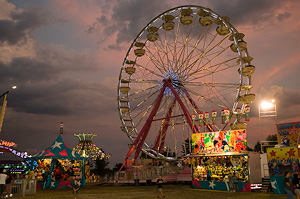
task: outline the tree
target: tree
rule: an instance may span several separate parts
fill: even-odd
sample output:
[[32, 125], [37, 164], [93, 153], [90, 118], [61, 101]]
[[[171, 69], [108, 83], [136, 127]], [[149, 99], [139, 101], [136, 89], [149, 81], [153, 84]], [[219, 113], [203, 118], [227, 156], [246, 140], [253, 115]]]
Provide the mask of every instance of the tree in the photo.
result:
[[182, 154], [186, 155], [191, 153], [191, 149], [190, 151], [191, 145], [191, 141], [188, 137], [186, 140], [185, 138], [184, 144], [182, 146], [182, 152], [181, 150]]
[[267, 135], [269, 136], [265, 139], [268, 141], [271, 141], [278, 142], [277, 137], [277, 135], [275, 134], [273, 135]]
[[[113, 172], [118, 172], [122, 166], [124, 164], [122, 163], [116, 163], [113, 169], [112, 168]], [[122, 170], [125, 170], [125, 167], [123, 167]]]
[[254, 147], [254, 151], [256, 152], [260, 152], [261, 150], [261, 144], [258, 140], [256, 144]]
[[107, 159], [96, 159], [95, 162], [96, 167], [93, 171], [93, 173], [94, 173], [101, 176], [105, 176], [105, 174], [107, 174], [111, 173], [111, 169], [107, 168], [107, 166], [109, 163]]

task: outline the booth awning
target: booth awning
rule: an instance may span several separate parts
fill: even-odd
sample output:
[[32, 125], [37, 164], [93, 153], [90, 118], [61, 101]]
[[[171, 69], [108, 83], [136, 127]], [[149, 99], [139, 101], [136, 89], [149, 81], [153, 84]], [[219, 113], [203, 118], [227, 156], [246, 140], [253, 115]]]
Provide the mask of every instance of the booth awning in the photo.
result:
[[52, 145], [39, 153], [30, 157], [29, 159], [67, 159], [74, 160], [85, 159], [82, 157], [67, 146], [60, 135], [59, 135], [57, 139], [54, 141]]

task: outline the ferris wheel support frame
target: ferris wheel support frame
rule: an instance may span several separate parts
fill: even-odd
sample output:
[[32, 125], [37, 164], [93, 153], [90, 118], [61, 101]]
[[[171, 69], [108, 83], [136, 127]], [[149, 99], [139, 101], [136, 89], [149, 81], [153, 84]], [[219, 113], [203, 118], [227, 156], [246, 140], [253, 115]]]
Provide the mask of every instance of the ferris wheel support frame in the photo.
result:
[[[197, 113], [199, 114], [201, 111], [200, 110], [193, 99], [192, 99], [190, 95], [187, 91], [188, 90], [184, 89], [183, 90], [191, 104], [196, 110]], [[207, 128], [210, 132], [214, 132], [215, 131], [211, 124], [210, 123], [206, 126]]]
[[[127, 169], [128, 167], [130, 162], [132, 161], [128, 159], [131, 157], [132, 152], [136, 149], [134, 160], [135, 161], [139, 155], [146, 138], [150, 129], [154, 116], [155, 116], [160, 104], [163, 97], [164, 92], [167, 87], [170, 89], [173, 94], [175, 98], [173, 103], [171, 107], [170, 107], [169, 112], [172, 112], [172, 106], [174, 106], [175, 102], [178, 101], [185, 117], [186, 117], [187, 122], [191, 129], [192, 129], [193, 133], [200, 133], [200, 131], [198, 127], [194, 125], [193, 126], [192, 118], [184, 104], [180, 98], [179, 94], [177, 92], [174, 88], [169, 80], [164, 79], [163, 81], [164, 83], [159, 95], [156, 100], [154, 107], [146, 121], [138, 136], [135, 140], [127, 154], [124, 163], [120, 169], [121, 170], [126, 163]], [[168, 127], [168, 125], [166, 125], [165, 131], [161, 131], [161, 133], [164, 133], [164, 137], [165, 137], [165, 133]], [[160, 151], [159, 150], [160, 154], [163, 146], [161, 142]], [[171, 114], [168, 116], [170, 117]], [[158, 139], [157, 142], [159, 141]]]
[[162, 153], [162, 150], [164, 146], [166, 136], [166, 132], [168, 128], [170, 119], [171, 117], [172, 112], [176, 102], [176, 98], [175, 98], [172, 104], [169, 109], [166, 117], [163, 123], [163, 126], [158, 135], [156, 139], [154, 147], [152, 148], [155, 152], [158, 148], [159, 149], [159, 153]]

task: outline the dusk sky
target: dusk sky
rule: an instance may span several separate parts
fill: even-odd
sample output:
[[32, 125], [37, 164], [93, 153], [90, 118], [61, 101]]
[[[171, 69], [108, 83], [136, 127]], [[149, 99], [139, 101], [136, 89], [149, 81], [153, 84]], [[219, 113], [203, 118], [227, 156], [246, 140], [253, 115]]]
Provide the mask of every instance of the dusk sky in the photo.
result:
[[221, 15], [231, 17], [230, 23], [240, 32], [244, 32], [249, 54], [255, 59], [251, 62], [257, 69], [252, 77], [253, 87], [252, 92], [256, 94], [256, 100], [251, 106], [250, 120], [247, 130], [248, 145], [252, 148], [260, 138], [260, 131], [264, 137], [276, 133], [275, 118], [261, 118], [259, 132], [258, 105], [263, 100], [276, 99], [279, 123], [300, 121], [300, 33], [300, 0], [254, 0], [250, 1], [238, 0], [200, 0], [196, 1], [154, 0], [114, 0], [110, 1], [100, 0], [54, 0], [50, 1], [40, 0], [0, 0], [0, 93], [4, 92], [13, 85], [18, 85], [17, 89], [10, 92], [7, 98], [8, 102], [0, 139], [14, 142], [18, 144], [18, 149], [33, 154], [37, 153], [51, 145], [58, 135], [60, 122], [64, 122], [64, 140], [71, 147], [75, 146], [79, 140], [73, 134], [81, 132], [99, 134], [92, 140], [98, 147], [111, 154], [111, 167], [116, 163], [123, 162], [128, 149], [129, 138], [120, 129], [121, 124], [117, 107], [117, 85], [121, 67], [126, 53], [137, 34], [153, 19], [166, 10], [182, 5], [196, 5], [209, 8]]

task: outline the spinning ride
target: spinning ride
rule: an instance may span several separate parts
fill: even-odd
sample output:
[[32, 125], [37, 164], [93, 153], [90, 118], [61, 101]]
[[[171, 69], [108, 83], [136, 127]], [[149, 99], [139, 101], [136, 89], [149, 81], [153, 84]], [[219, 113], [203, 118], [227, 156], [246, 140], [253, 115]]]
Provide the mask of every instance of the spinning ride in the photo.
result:
[[[246, 128], [246, 124], [236, 117], [244, 115], [246, 107], [254, 100], [255, 96], [249, 92], [252, 87], [251, 76], [256, 69], [251, 63], [252, 59], [249, 55], [243, 33], [239, 33], [229, 22], [230, 18], [221, 16], [210, 9], [193, 5], [177, 7], [166, 11], [156, 17], [145, 26], [133, 41], [125, 57], [120, 73], [118, 84], [118, 107], [122, 125], [121, 129], [126, 133], [132, 144], [126, 158], [127, 164], [131, 156], [135, 161], [142, 152], [153, 158], [161, 158], [173, 161], [190, 152], [183, 146], [186, 139], [191, 139], [191, 134], [209, 131], [220, 131], [224, 130]], [[224, 112], [224, 109], [228, 114], [227, 121], [223, 124], [219, 124], [208, 118], [208, 112]], [[207, 125], [194, 124], [199, 115], [200, 121], [204, 114], [207, 121]]]
[[74, 151], [82, 157], [87, 158], [91, 158], [92, 160], [109, 158], [109, 156], [107, 155], [94, 144], [93, 145], [92, 139], [93, 137], [97, 135], [98, 134], [88, 133], [80, 133], [76, 134], [73, 134], [78, 137], [80, 141], [79, 142], [73, 149], [73, 151]]

